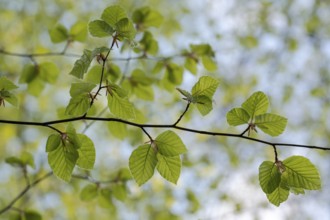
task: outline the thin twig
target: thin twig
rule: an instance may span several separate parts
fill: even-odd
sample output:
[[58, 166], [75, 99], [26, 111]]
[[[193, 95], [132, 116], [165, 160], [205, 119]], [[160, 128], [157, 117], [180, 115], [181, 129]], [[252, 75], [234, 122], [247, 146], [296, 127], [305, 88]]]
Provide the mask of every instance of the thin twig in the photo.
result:
[[30, 184], [26, 185], [26, 186], [11, 202], [6, 206], [0, 210], [0, 215], [4, 213], [10, 209], [15, 203], [27, 193], [30, 189], [31, 188], [35, 186], [39, 183], [45, 179], [49, 177], [53, 174], [53, 172], [49, 172], [40, 178], [36, 180]]

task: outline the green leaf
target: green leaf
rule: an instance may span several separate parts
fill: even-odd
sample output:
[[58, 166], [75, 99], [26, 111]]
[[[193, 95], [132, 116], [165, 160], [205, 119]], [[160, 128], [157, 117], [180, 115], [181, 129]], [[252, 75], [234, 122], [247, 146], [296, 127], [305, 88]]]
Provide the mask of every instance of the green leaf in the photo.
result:
[[158, 171], [161, 175], [163, 177], [167, 180], [175, 184], [176, 184], [178, 179], [180, 175], [181, 169], [181, 160], [180, 156], [166, 157], [160, 154], [157, 154], [158, 163], [157, 164], [157, 169]]
[[78, 116], [83, 115], [87, 112], [90, 107], [90, 96], [87, 94], [81, 94], [83, 95], [75, 96], [69, 100], [70, 101], [65, 111], [65, 115], [66, 114], [74, 116]]
[[154, 92], [152, 87], [151, 86], [147, 86], [137, 85], [137, 86], [133, 88], [133, 91], [136, 96], [141, 99], [148, 101], [153, 101], [154, 99]]
[[172, 131], [168, 130], [158, 135], [154, 141], [156, 145], [158, 152], [164, 156], [170, 157], [179, 155], [187, 152], [187, 149], [181, 139], [177, 134]]
[[133, 14], [132, 18], [135, 24], [136, 23], [137, 23], [139, 28], [155, 27], [159, 27], [162, 24], [163, 20], [163, 16], [157, 11], [150, 9], [151, 8], [147, 6], [138, 9], [133, 12]]
[[287, 119], [281, 116], [273, 114], [267, 113], [266, 114], [258, 115], [255, 118], [255, 125], [259, 128], [264, 132], [272, 136], [277, 136], [281, 134], [285, 129], [287, 123]]
[[116, 23], [116, 30], [117, 38], [120, 40], [126, 39], [127, 40], [132, 41], [134, 38], [136, 34], [136, 31], [132, 22], [127, 18], [124, 18], [122, 19]]
[[48, 162], [50, 166], [53, 171], [54, 175], [63, 180], [67, 182], [69, 182], [71, 178], [72, 173], [77, 161], [79, 156], [78, 152], [74, 146], [70, 144], [65, 145], [61, 144], [59, 147], [52, 151], [48, 153]]
[[39, 70], [38, 69], [35, 65], [30, 64], [26, 64], [23, 69], [22, 73], [19, 79], [19, 83], [29, 83], [33, 81], [38, 75]]
[[1, 77], [0, 78], [0, 90], [6, 90], [8, 91], [19, 88], [18, 86], [17, 86], [12, 82], [5, 77], [3, 76]]
[[40, 78], [49, 83], [55, 83], [57, 79], [59, 74], [59, 70], [57, 66], [52, 62], [45, 62], [40, 64], [39, 65], [39, 74]]
[[104, 188], [99, 191], [98, 202], [100, 206], [100, 207], [104, 208], [108, 210], [112, 213], [116, 210], [116, 208], [113, 203], [111, 197], [112, 197], [112, 193], [110, 189]]
[[118, 183], [112, 186], [112, 188], [113, 196], [117, 199], [123, 202], [126, 200], [127, 196], [127, 190], [125, 185], [121, 183]]
[[193, 74], [196, 75], [197, 73], [197, 64], [196, 60], [188, 57], [185, 60], [184, 67], [188, 70]]
[[289, 195], [289, 190], [286, 189], [279, 186], [273, 192], [269, 194], [267, 194], [267, 197], [270, 202], [276, 206], [277, 206], [281, 205], [279, 204], [287, 200]]
[[59, 134], [52, 134], [48, 137], [46, 145], [46, 152], [50, 152], [55, 150], [60, 146], [61, 142], [61, 135]]
[[43, 80], [42, 80], [38, 77], [36, 78], [32, 81], [28, 83], [28, 93], [29, 93], [34, 96], [36, 97], [40, 96], [40, 95], [43, 90], [45, 86], [45, 84]]
[[84, 42], [86, 40], [87, 36], [87, 25], [86, 23], [82, 21], [78, 21], [71, 27], [70, 32], [71, 39], [74, 41]]
[[108, 97], [108, 106], [110, 110], [116, 117], [124, 119], [134, 119], [135, 117], [135, 109], [132, 103], [130, 103], [128, 99], [125, 97], [123, 98], [119, 96], [116, 92], [111, 93], [113, 94], [108, 94], [107, 99]]
[[130, 82], [134, 84], [140, 84], [145, 86], [149, 86], [150, 85], [156, 80], [151, 77], [148, 77], [143, 70], [139, 69], [134, 69], [132, 72], [130, 79]]
[[57, 24], [56, 26], [52, 28], [49, 32], [51, 40], [54, 43], [60, 43], [66, 41], [69, 37], [68, 30], [61, 24]]
[[176, 88], [182, 95], [186, 97], [187, 98], [182, 98], [190, 102], [194, 101], [193, 100], [193, 97], [192, 96], [188, 91], [180, 89], [181, 88]]
[[87, 185], [81, 190], [80, 195], [80, 199], [83, 201], [90, 201], [98, 196], [98, 186], [95, 184], [89, 184]]
[[92, 36], [97, 37], [107, 37], [112, 36], [112, 35], [115, 31], [109, 24], [104, 21], [100, 20], [94, 20], [89, 23], [89, 31]]
[[192, 93], [193, 97], [201, 96], [205, 96], [212, 100], [214, 94], [219, 84], [219, 81], [209, 76], [202, 76], [198, 81], [193, 87], [192, 89]]
[[123, 19], [123, 18], [127, 18], [127, 16], [125, 10], [121, 7], [117, 5], [115, 5], [113, 6], [107, 7], [103, 12], [101, 16], [101, 19], [105, 21], [107, 23], [112, 27], [115, 27], [116, 23]]
[[266, 113], [266, 112], [268, 108], [269, 102], [267, 97], [263, 92], [259, 91], [254, 93], [242, 104], [243, 109], [245, 109], [250, 116], [250, 117], [254, 118], [254, 116], [260, 115]]
[[150, 144], [146, 144], [140, 146], [132, 152], [132, 153], [129, 159], [129, 167], [133, 177], [139, 186], [140, 186], [146, 182], [153, 176], [155, 167], [156, 167], [157, 161], [156, 153], [154, 149], [152, 148]]
[[91, 83], [72, 83], [71, 85], [70, 92], [70, 96], [72, 97], [79, 96], [83, 94], [88, 94], [94, 89], [96, 85]]
[[192, 52], [198, 56], [205, 56], [214, 57], [215, 53], [212, 48], [209, 44], [191, 44], [190, 47]]
[[74, 146], [75, 149], [78, 149], [79, 148], [81, 144], [79, 140], [78, 136], [75, 129], [71, 123], [70, 122], [67, 126], [66, 131], [66, 143], [68, 143]]
[[126, 138], [128, 134], [127, 127], [127, 125], [123, 123], [117, 122], [108, 122], [108, 127], [111, 134], [115, 137], [122, 140]]
[[35, 165], [33, 155], [27, 152], [23, 152], [19, 158], [14, 156], [6, 158], [5, 161], [6, 163], [11, 164], [9, 165], [16, 167], [14, 166], [23, 167], [29, 165], [30, 167], [35, 168]]
[[5, 100], [6, 101], [12, 105], [16, 107], [17, 107], [18, 103], [18, 100], [16, 96], [10, 92], [6, 90], [0, 90], [0, 106], [1, 104], [1, 100]]
[[175, 85], [180, 85], [182, 82], [183, 78], [183, 74], [184, 70], [182, 66], [177, 65], [179, 64], [172, 63], [170, 63], [166, 65], [165, 79], [166, 77], [168, 81]]
[[278, 169], [274, 162], [269, 161], [265, 161], [260, 165], [259, 170], [259, 182], [262, 189], [266, 194], [269, 194], [279, 187], [281, 180], [281, 174]]
[[234, 108], [228, 112], [226, 116], [228, 124], [232, 126], [236, 126], [248, 123], [250, 118], [249, 114], [242, 108]]
[[316, 190], [321, 189], [321, 182], [320, 175], [317, 169], [310, 161], [310, 160], [304, 157], [300, 156], [292, 156], [282, 161], [285, 166], [285, 172], [287, 172], [288, 176], [287, 183], [289, 187], [300, 188], [306, 189], [309, 190]]
[[206, 70], [211, 71], [215, 71], [217, 70], [217, 66], [216, 62], [212, 57], [208, 56], [202, 56], [202, 62]]
[[200, 96], [197, 96], [193, 97], [193, 103], [195, 103], [200, 113], [204, 116], [208, 114], [213, 108], [212, 104], [212, 100], [208, 97], [204, 95]]
[[69, 74], [74, 76], [80, 79], [82, 79], [84, 75], [87, 71], [94, 57], [92, 55], [92, 51], [85, 49], [81, 58], [76, 61], [73, 68]]
[[87, 169], [93, 169], [95, 161], [96, 153], [95, 154], [95, 149], [93, 141], [87, 136], [83, 134], [77, 134], [80, 144], [80, 146], [78, 150], [79, 155], [79, 159], [77, 160], [77, 164], [80, 168]]
[[140, 51], [144, 51], [142, 52], [146, 53], [153, 55], [156, 55], [158, 51], [158, 42], [154, 39], [152, 34], [148, 31], [145, 31], [143, 36], [142, 38], [139, 42], [139, 48], [138, 48], [134, 50], [138, 52]]

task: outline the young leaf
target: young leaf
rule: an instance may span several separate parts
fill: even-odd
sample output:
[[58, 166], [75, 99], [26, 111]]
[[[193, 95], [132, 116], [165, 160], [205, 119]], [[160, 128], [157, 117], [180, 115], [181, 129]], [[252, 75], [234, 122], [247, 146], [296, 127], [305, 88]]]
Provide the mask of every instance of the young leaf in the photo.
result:
[[86, 113], [90, 107], [90, 96], [87, 94], [83, 94], [81, 95], [75, 96], [72, 98], [71, 98], [69, 103], [65, 111], [65, 114], [76, 116], [78, 116], [82, 115]]
[[114, 32], [115, 31], [109, 24], [104, 21], [100, 20], [94, 20], [89, 23], [89, 31], [92, 36], [97, 37], [107, 37], [111, 36]]
[[81, 168], [86, 169], [93, 169], [95, 161], [95, 158], [96, 156], [94, 144], [91, 139], [87, 136], [83, 134], [77, 134], [77, 136], [81, 144], [80, 145], [79, 150], [78, 148], [79, 157], [77, 161], [77, 165]]
[[76, 61], [73, 68], [69, 74], [74, 76], [80, 79], [82, 79], [84, 75], [87, 71], [91, 63], [93, 58], [94, 58], [92, 55], [92, 51], [85, 49], [81, 58]]
[[116, 208], [113, 203], [112, 200], [112, 193], [110, 189], [106, 188], [103, 188], [99, 190], [98, 203], [100, 206], [101, 207], [111, 211], [113, 213]]
[[70, 29], [70, 35], [72, 40], [75, 41], [84, 42], [86, 40], [87, 36], [87, 25], [86, 23], [82, 21], [77, 21]]
[[39, 69], [34, 65], [30, 64], [26, 64], [23, 69], [22, 73], [19, 79], [19, 83], [29, 83], [33, 81], [38, 75]]
[[193, 98], [194, 97], [201, 96], [205, 96], [212, 100], [214, 94], [219, 84], [219, 81], [209, 76], [204, 76], [199, 79], [199, 81], [193, 86], [192, 91]]
[[59, 147], [52, 151], [48, 153], [48, 162], [55, 175], [59, 178], [67, 182], [69, 182], [71, 178], [72, 173], [77, 161], [79, 156], [78, 152], [74, 146], [70, 144], [65, 145], [61, 144]]
[[28, 165], [33, 168], [35, 168], [35, 165], [33, 155], [27, 152], [23, 152], [19, 158], [14, 156], [6, 158], [5, 161], [7, 163], [13, 166], [23, 167], [27, 165]]
[[259, 91], [252, 94], [242, 105], [242, 106], [252, 118], [258, 115], [265, 114], [268, 108], [269, 102], [267, 97], [263, 92]]
[[89, 184], [87, 185], [81, 190], [80, 195], [80, 199], [83, 201], [90, 201], [98, 196], [98, 189], [99, 189], [96, 184]]
[[184, 67], [188, 70], [193, 74], [196, 75], [197, 73], [197, 64], [196, 60], [188, 57], [185, 60], [185, 62]]
[[16, 89], [19, 87], [17, 86], [12, 82], [5, 77], [3, 76], [1, 77], [0, 78], [0, 90], [5, 90], [9, 91], [15, 89]]
[[166, 131], [157, 136], [155, 140], [154, 140], [157, 147], [158, 152], [164, 156], [169, 157], [177, 156], [179, 155], [187, 152], [187, 150], [184, 144], [178, 135], [172, 131], [168, 130], [169, 131]]
[[281, 174], [278, 170], [278, 169], [274, 163], [270, 161], [265, 161], [260, 165], [259, 170], [259, 182], [262, 189], [266, 194], [270, 194], [276, 189], [279, 187], [281, 180]]
[[175, 88], [184, 96], [186, 97], [182, 99], [184, 99], [190, 102], [194, 101], [193, 100], [193, 97], [192, 96], [188, 91], [180, 89], [181, 88]]
[[200, 113], [204, 116], [208, 114], [213, 108], [212, 104], [212, 100], [208, 97], [204, 95], [200, 95], [202, 96], [197, 96], [193, 97], [193, 103], [195, 103]]
[[128, 131], [127, 130], [127, 125], [123, 123], [117, 122], [108, 122], [108, 127], [111, 134], [115, 137], [122, 140], [126, 138], [127, 136]]
[[282, 186], [278, 186], [272, 193], [268, 194], [267, 193], [267, 197], [270, 202], [276, 206], [277, 206], [281, 205], [279, 204], [287, 200], [289, 195], [289, 190], [286, 189], [281, 187]]
[[136, 34], [136, 31], [132, 22], [127, 18], [124, 18], [117, 22], [115, 27], [118, 39], [121, 40], [125, 39], [129, 41], [132, 41], [134, 38]]
[[52, 62], [46, 62], [39, 64], [39, 74], [40, 78], [49, 83], [55, 83], [59, 74], [59, 70], [57, 66]]
[[153, 26], [154, 27], [158, 27], [162, 24], [163, 20], [163, 16], [158, 12], [154, 10], [151, 10], [150, 7], [146, 7], [148, 6], [137, 9], [133, 13], [133, 14], [132, 18], [135, 24], [136, 23], [138, 25], [139, 29], [145, 28]]
[[242, 108], [233, 108], [228, 112], [226, 116], [228, 124], [232, 126], [236, 126], [248, 123], [250, 118], [249, 114]]
[[180, 85], [182, 82], [183, 78], [183, 74], [184, 70], [182, 66], [177, 65], [179, 64], [171, 63], [170, 63], [166, 65], [166, 67], [165, 78], [171, 83], [175, 85]]
[[103, 12], [101, 16], [101, 19], [105, 21], [107, 23], [112, 27], [115, 27], [116, 23], [122, 19], [127, 17], [125, 10], [121, 7], [117, 5], [115, 5], [113, 6], [107, 7]]
[[206, 55], [202, 56], [202, 62], [206, 70], [211, 71], [215, 71], [217, 70], [217, 66], [216, 62], [212, 57], [208, 56], [204, 56]]
[[181, 160], [180, 156], [166, 157], [160, 154], [157, 154], [158, 163], [157, 164], [157, 169], [160, 174], [167, 180], [175, 184], [176, 184], [178, 179], [180, 175], [181, 167]]
[[292, 156], [282, 161], [285, 166], [287, 174], [288, 174], [287, 183], [289, 187], [300, 188], [306, 189], [309, 190], [317, 190], [321, 188], [321, 182], [320, 175], [317, 169], [310, 161], [310, 160], [304, 157], [300, 156]]
[[277, 136], [279, 135], [283, 132], [285, 128], [287, 123], [287, 119], [281, 116], [273, 114], [267, 113], [264, 114], [255, 116], [255, 125], [259, 128], [264, 132], [272, 136]]
[[153, 176], [155, 167], [156, 167], [157, 161], [156, 153], [154, 149], [152, 148], [150, 144], [146, 144], [140, 146], [132, 152], [132, 153], [129, 159], [129, 167], [134, 179], [140, 186], [146, 182]]
[[72, 83], [71, 85], [70, 92], [70, 96], [73, 97], [78, 96], [84, 94], [89, 94], [96, 85], [91, 83]]
[[49, 32], [51, 40], [54, 43], [60, 43], [67, 40], [69, 37], [68, 30], [61, 24], [57, 24], [56, 26], [52, 28]]
[[0, 90], [0, 106], [2, 105], [1, 101], [4, 100], [14, 106], [17, 107], [18, 103], [18, 100], [16, 96], [12, 93], [6, 90], [2, 90], [4, 89]]
[[113, 94], [108, 94], [107, 99], [108, 97], [108, 106], [112, 114], [113, 114], [119, 118], [126, 119], [134, 119], [135, 117], [135, 109], [133, 105], [126, 97], [124, 98], [120, 97], [116, 92], [111, 93]]
[[112, 186], [112, 188], [113, 196], [117, 199], [123, 202], [124, 202], [127, 197], [127, 190], [125, 185], [121, 183], [118, 183]]
[[61, 135], [59, 134], [52, 134], [48, 137], [46, 145], [46, 152], [50, 152], [55, 150], [60, 146], [61, 142]]

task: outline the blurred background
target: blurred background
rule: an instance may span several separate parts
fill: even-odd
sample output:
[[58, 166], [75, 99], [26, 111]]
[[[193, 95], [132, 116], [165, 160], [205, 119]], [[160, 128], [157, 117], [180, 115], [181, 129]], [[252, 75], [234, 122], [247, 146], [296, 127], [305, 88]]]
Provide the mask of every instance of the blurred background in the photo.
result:
[[[269, 141], [330, 147], [330, 90], [330, 1], [306, 0], [273, 1], [237, 0], [230, 1], [166, 0], [81, 1], [59, 0], [0, 0], [0, 49], [23, 54], [61, 52], [66, 43], [53, 44], [49, 36], [49, 30], [59, 23], [69, 28], [78, 21], [84, 23], [100, 18], [101, 13], [108, 5], [119, 4], [131, 15], [135, 9], [148, 6], [163, 16], [161, 26], [148, 29], [158, 43], [158, 50], [149, 57], [168, 58], [179, 66], [184, 66], [184, 59], [180, 54], [192, 44], [210, 44], [214, 52], [217, 68], [207, 68], [199, 63], [195, 75], [185, 69], [182, 82], [178, 87], [190, 91], [200, 76], [209, 75], [219, 79], [221, 84], [214, 97], [213, 112], [203, 117], [192, 107], [179, 125], [186, 127], [212, 131], [241, 133], [246, 127], [233, 128], [227, 124], [225, 116], [231, 108], [237, 107], [255, 91], [263, 91], [270, 99], [270, 112], [288, 117], [288, 124], [284, 133], [275, 139], [258, 132], [256, 137]], [[140, 188], [132, 179], [119, 188], [108, 183], [121, 171], [128, 169], [128, 159], [134, 148], [149, 140], [134, 128], [126, 128], [124, 135], [113, 131], [110, 124], [97, 122], [92, 124], [77, 122], [75, 126], [78, 132], [85, 132], [94, 142], [96, 149], [96, 164], [92, 171], [75, 170], [76, 177], [68, 184], [53, 176], [46, 179], [30, 191], [15, 207], [36, 211], [45, 219], [199, 219], [203, 220], [224, 219], [330, 219], [330, 154], [324, 151], [289, 147], [278, 147], [279, 158], [284, 159], [293, 155], [306, 156], [319, 169], [323, 188], [319, 191], [306, 191], [305, 195], [290, 194], [289, 199], [278, 207], [269, 203], [259, 185], [258, 167], [265, 160], [273, 160], [273, 151], [271, 147], [241, 139], [205, 136], [176, 130], [189, 150], [184, 156], [180, 179], [176, 185], [167, 182], [158, 174]], [[18, 86], [19, 108], [7, 107], [0, 110], [0, 119], [32, 121], [48, 121], [61, 118], [70, 98], [69, 93], [70, 83], [78, 81], [68, 74], [84, 49], [90, 49], [111, 44], [109, 39], [94, 38], [89, 35], [85, 42], [73, 42], [66, 51], [74, 56], [41, 56], [35, 58], [37, 62], [55, 62], [61, 73], [53, 85], [47, 84], [35, 91], [19, 80], [25, 65], [32, 62], [29, 58], [0, 54], [0, 76], [10, 77]], [[0, 124], [0, 207], [6, 206], [24, 187], [23, 175], [20, 170], [5, 163], [5, 158], [28, 152], [33, 155], [36, 167], [28, 169], [28, 174], [33, 180], [50, 171], [45, 150], [45, 142], [52, 131], [35, 127]], [[143, 122], [150, 124], [166, 124], [176, 121], [186, 106], [177, 91], [163, 88], [155, 83], [153, 100], [142, 100], [133, 95], [130, 99], [144, 116]], [[158, 59], [130, 59], [141, 55], [140, 51], [121, 43], [110, 55], [111, 63], [117, 66], [121, 75], [129, 77], [134, 69], [139, 68], [152, 77], [159, 76], [152, 73]], [[81, 191], [87, 184], [93, 184], [92, 179], [102, 181], [101, 185], [117, 192], [106, 205], [95, 198], [82, 202]], [[101, 96], [92, 111], [99, 116], [106, 104]], [[11, 210], [2, 215], [0, 219], [19, 219], [15, 211]], [[148, 129], [151, 135], [157, 136], [161, 129]], [[142, 33], [137, 33], [136, 42], [142, 38]], [[103, 113], [104, 118], [110, 114]]]

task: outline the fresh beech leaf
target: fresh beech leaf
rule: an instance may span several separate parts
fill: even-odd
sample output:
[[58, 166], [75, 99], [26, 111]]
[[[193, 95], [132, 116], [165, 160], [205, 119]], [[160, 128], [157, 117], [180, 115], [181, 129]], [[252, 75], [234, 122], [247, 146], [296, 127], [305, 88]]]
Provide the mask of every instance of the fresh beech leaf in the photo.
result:
[[170, 157], [179, 155], [187, 152], [187, 150], [184, 144], [181, 139], [177, 134], [172, 131], [168, 130], [158, 135], [154, 141], [156, 145], [158, 152], [164, 156]]
[[269, 102], [267, 97], [263, 92], [259, 91], [254, 93], [242, 104], [242, 108], [245, 109], [250, 116], [250, 117], [254, 118], [255, 116], [260, 115], [266, 113], [266, 112], [268, 108]]
[[16, 156], [9, 157], [5, 159], [5, 162], [15, 167], [15, 166], [22, 167], [29, 165], [30, 167], [35, 168], [35, 165], [33, 155], [27, 152], [23, 152], [20, 157], [14, 157]]
[[309, 190], [316, 190], [321, 189], [321, 182], [320, 175], [317, 169], [310, 161], [310, 160], [304, 157], [300, 156], [291, 156], [283, 161], [283, 163], [285, 167], [285, 173], [286, 171], [288, 176], [287, 181], [288, 187], [301, 188]]
[[193, 97], [192, 96], [188, 91], [180, 89], [181, 88], [176, 88], [182, 95], [186, 97], [187, 98], [183, 98], [190, 102], [194, 101], [193, 100]]
[[72, 144], [68, 144], [64, 145], [61, 142], [61, 145], [54, 150], [48, 153], [48, 162], [55, 175], [56, 176], [61, 179], [67, 182], [69, 182], [71, 178], [72, 173], [78, 159], [79, 155], [77, 150]]
[[80, 79], [82, 79], [84, 75], [87, 71], [91, 63], [93, 58], [92, 55], [92, 51], [85, 49], [81, 58], [76, 61], [73, 68], [69, 74], [74, 76]]
[[273, 114], [267, 113], [264, 114], [255, 116], [255, 125], [259, 128], [264, 132], [272, 136], [277, 136], [281, 134], [285, 129], [287, 123], [287, 119], [281, 116]]
[[153, 175], [157, 163], [157, 159], [155, 150], [152, 148], [150, 144], [146, 144], [140, 146], [132, 152], [132, 153], [129, 159], [129, 167], [132, 174], [134, 178], [138, 185], [141, 185], [148, 181]]
[[75, 41], [84, 42], [86, 40], [87, 36], [87, 25], [86, 23], [82, 21], [78, 21], [71, 27], [69, 32], [72, 40]]
[[78, 96], [83, 94], [87, 94], [91, 92], [93, 88], [95, 88], [96, 85], [91, 83], [72, 83], [71, 85], [70, 92], [70, 96], [73, 97]]
[[279, 186], [273, 192], [269, 194], [267, 194], [267, 197], [270, 202], [276, 206], [278, 206], [283, 202], [287, 200], [289, 195], [289, 190], [286, 189]]
[[163, 177], [167, 180], [175, 184], [176, 184], [178, 179], [180, 175], [181, 167], [181, 160], [180, 156], [166, 157], [160, 154], [157, 154], [158, 163], [157, 164], [157, 169], [158, 171], [161, 175]]
[[123, 202], [126, 200], [127, 196], [127, 190], [125, 185], [121, 183], [116, 183], [118, 184], [114, 184], [112, 187], [113, 196], [117, 199]]
[[68, 30], [61, 24], [57, 24], [56, 26], [52, 28], [49, 32], [51, 40], [54, 43], [60, 43], [66, 41], [69, 37]]
[[83, 134], [77, 134], [77, 136], [80, 142], [80, 146], [78, 150], [79, 155], [79, 159], [77, 160], [77, 164], [80, 168], [87, 169], [93, 169], [95, 161], [96, 153], [95, 154], [95, 149], [93, 141], [87, 136]]
[[92, 36], [97, 37], [107, 37], [112, 36], [115, 30], [106, 22], [101, 20], [94, 20], [89, 23], [89, 31]]
[[214, 94], [219, 84], [219, 81], [209, 76], [204, 76], [199, 79], [199, 81], [193, 86], [192, 91], [192, 96], [194, 97], [201, 96], [205, 96], [212, 100]]
[[83, 201], [90, 201], [98, 196], [98, 189], [99, 189], [97, 185], [95, 184], [89, 184], [87, 185], [81, 190], [80, 195], [80, 199]]
[[116, 117], [124, 119], [134, 119], [135, 117], [135, 109], [132, 103], [130, 102], [129, 102], [128, 98], [124, 97], [125, 98], [120, 97], [116, 92], [111, 93], [113, 94], [108, 94], [107, 99], [108, 97], [108, 106], [112, 114], [114, 114]]
[[3, 102], [3, 100], [4, 100], [14, 106], [17, 107], [18, 103], [18, 100], [16, 96], [12, 93], [6, 90], [2, 89], [2, 91], [0, 88], [0, 107], [3, 104], [4, 106], [5, 104], [1, 102]]
[[216, 71], [217, 69], [217, 65], [215, 60], [213, 60], [215, 59], [209, 56], [204, 56], [206, 55], [202, 56], [202, 62], [206, 70], [211, 71]]
[[117, 38], [120, 40], [127, 39], [125, 40], [131, 41], [134, 39], [136, 32], [136, 31], [132, 22], [127, 18], [124, 18], [122, 19], [116, 23], [116, 30]]
[[108, 7], [103, 11], [103, 12], [101, 16], [102, 21], [103, 20], [112, 27], [114, 28], [116, 24], [116, 23], [125, 18], [127, 18], [127, 16], [125, 10], [121, 7], [117, 5], [112, 6]]
[[204, 116], [208, 114], [213, 108], [212, 104], [212, 100], [208, 97], [204, 95], [200, 95], [202, 96], [194, 96], [193, 98], [193, 102], [191, 103], [195, 103], [200, 113]]
[[40, 64], [39, 65], [39, 74], [40, 78], [49, 83], [55, 83], [58, 77], [60, 71], [59, 70], [57, 66], [52, 62], [45, 62]]
[[281, 180], [281, 174], [278, 169], [274, 162], [269, 161], [265, 161], [260, 165], [259, 170], [259, 182], [262, 189], [266, 194], [268, 194], [272, 193], [275, 189], [279, 187]]
[[249, 114], [242, 108], [233, 108], [228, 112], [226, 116], [228, 124], [232, 126], [236, 126], [248, 123], [250, 118]]
[[0, 92], [1, 90], [5, 90], [9, 91], [15, 89], [16, 89], [19, 87], [17, 86], [12, 82], [5, 77], [3, 76], [1, 77], [0, 78]]
[[157, 11], [151, 9], [151, 8], [147, 6], [138, 9], [133, 12], [132, 18], [135, 24], [136, 23], [140, 29], [150, 27], [158, 27], [162, 24], [163, 20], [163, 16]]
[[78, 116], [83, 115], [87, 112], [90, 107], [90, 96], [87, 94], [83, 94], [81, 95], [75, 96], [72, 98], [71, 98], [69, 103], [65, 111], [66, 114], [69, 115]]
[[60, 146], [61, 142], [61, 135], [59, 134], [53, 134], [49, 136], [47, 140], [46, 147], [46, 152], [50, 152], [55, 150]]

